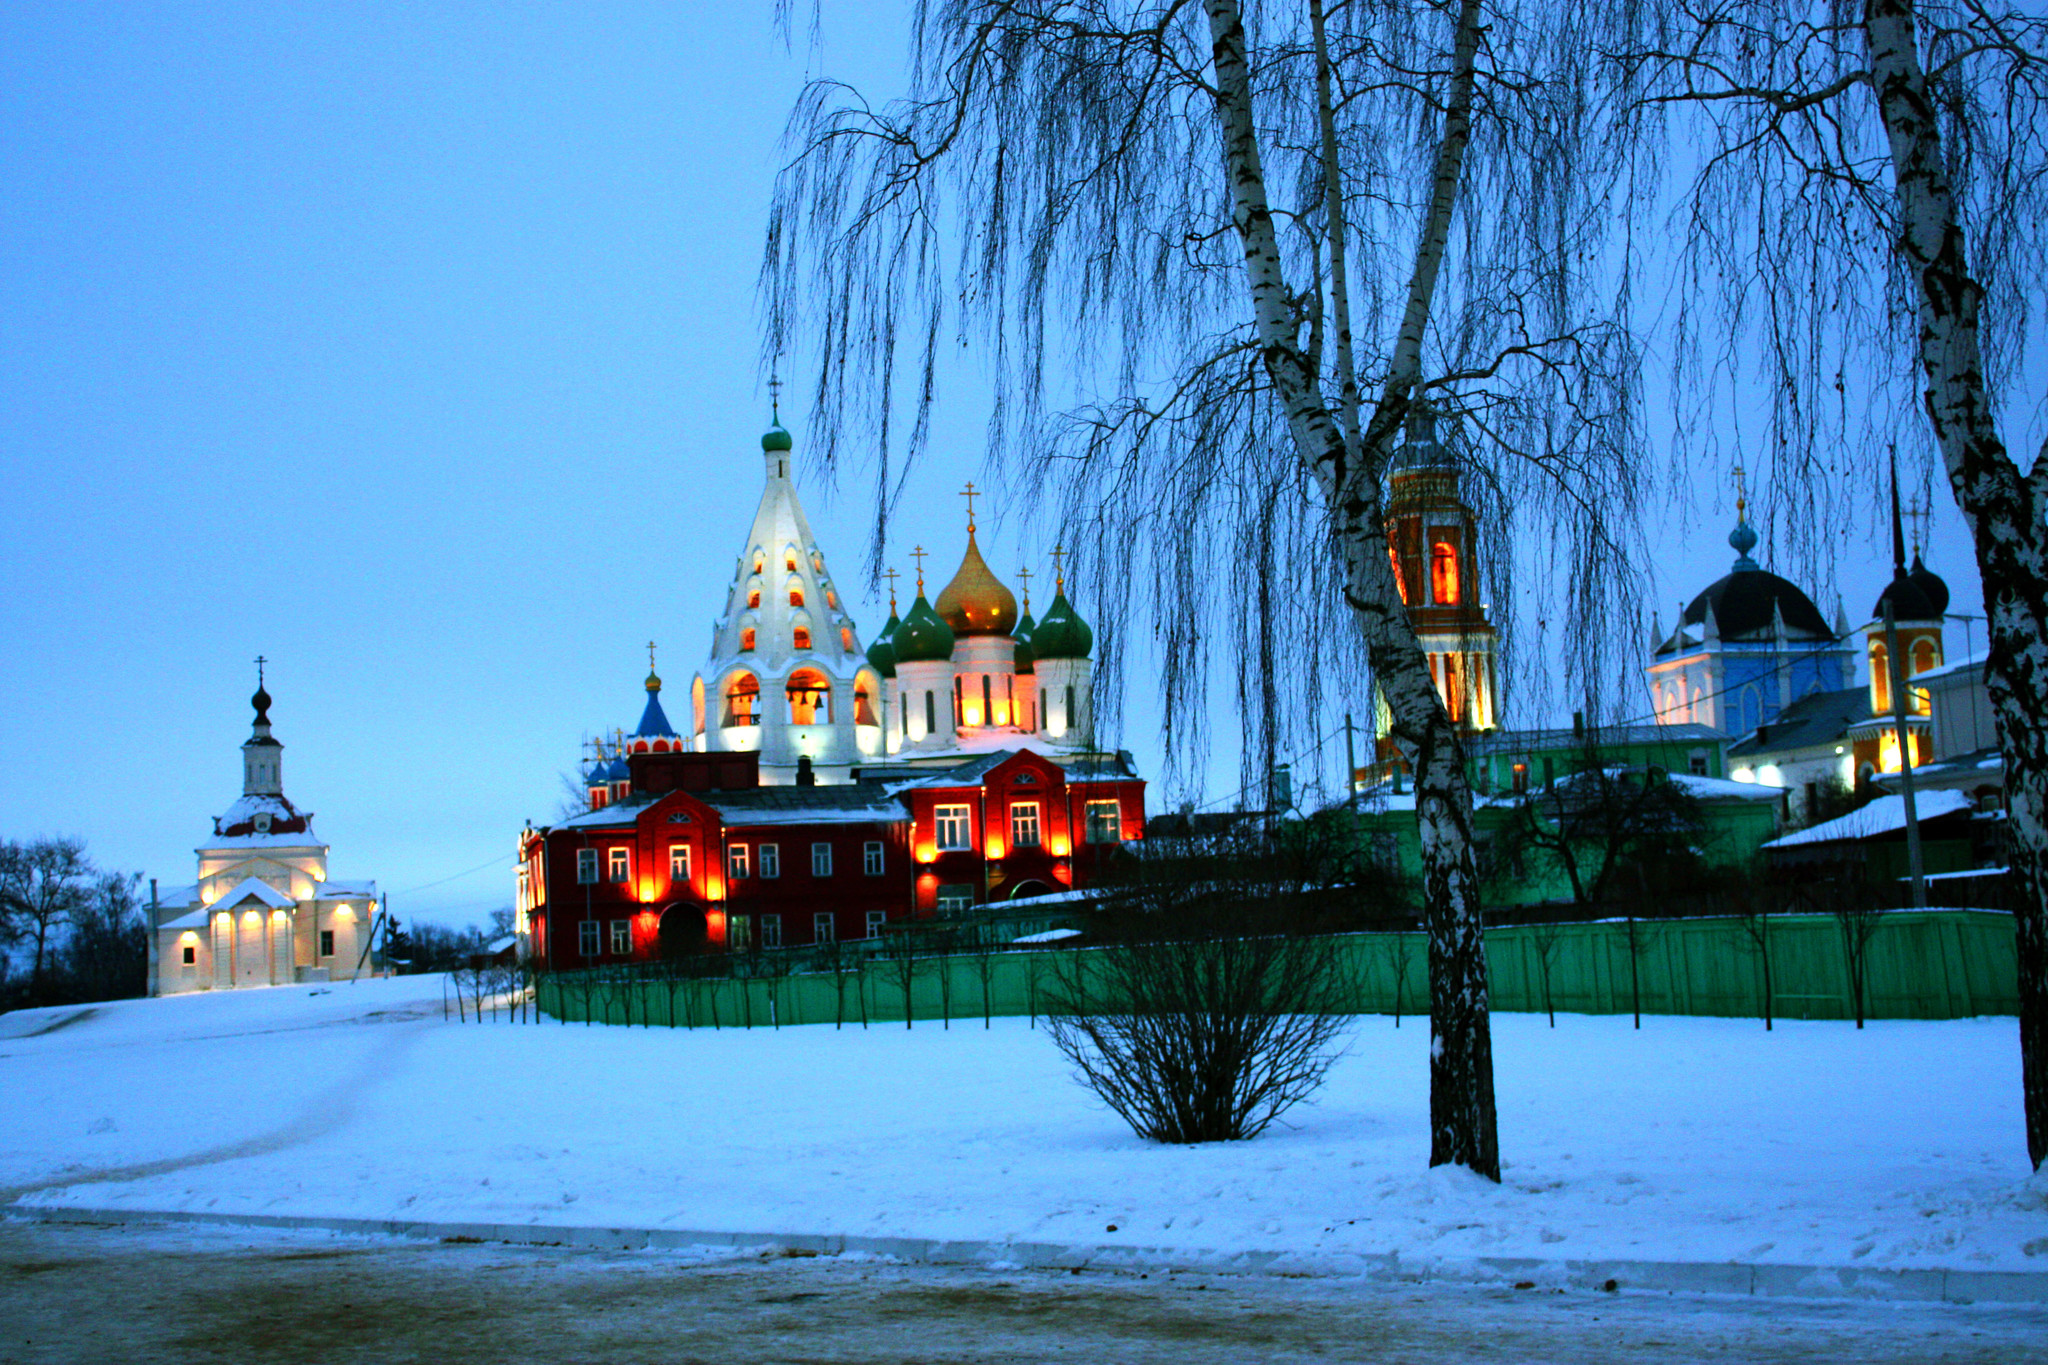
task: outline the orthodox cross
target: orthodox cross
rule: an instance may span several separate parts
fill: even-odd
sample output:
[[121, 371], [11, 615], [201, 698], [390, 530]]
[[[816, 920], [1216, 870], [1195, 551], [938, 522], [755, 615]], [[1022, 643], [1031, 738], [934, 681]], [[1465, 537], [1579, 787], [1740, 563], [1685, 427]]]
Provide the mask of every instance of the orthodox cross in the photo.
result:
[[264, 666], [267, 661], [266, 657], [258, 655], [255, 660], [259, 669], [259, 689], [263, 686], [264, 676]]
[[1064, 586], [1063, 558], [1067, 553], [1061, 546], [1056, 544], [1051, 550], [1050, 555], [1054, 563], [1056, 579], [1056, 593], [1063, 592]]
[[1912, 527], [1912, 546], [1915, 557], [1920, 554], [1925, 538], [1925, 529], [1927, 521], [1931, 518], [1931, 509], [1924, 500], [1917, 496], [1906, 503], [1905, 516]]
[[1022, 584], [1022, 591], [1024, 611], [1028, 614], [1030, 608], [1029, 589], [1028, 584], [1029, 578], [1033, 576], [1029, 569], [1021, 566], [1016, 575]]
[[961, 495], [967, 499], [968, 511], [968, 529], [971, 535], [976, 530], [973, 501], [978, 494], [974, 484], [970, 480]]
[[928, 553], [919, 544], [911, 553], [913, 558], [917, 561], [916, 570], [916, 579], [918, 592], [921, 597], [924, 592], [924, 578], [922, 570], [923, 560]]
[[783, 384], [779, 377], [779, 371], [771, 370], [771, 377], [768, 383], [771, 393], [771, 408], [772, 420], [779, 425], [779, 394]]
[[647, 647], [649, 651], [650, 672], [655, 671], [655, 657], [656, 645], [654, 641], [649, 641]]
[[883, 572], [881, 576], [889, 580], [890, 608], [892, 616], [897, 614], [897, 605], [896, 581], [900, 576], [899, 572], [892, 567]]
[[1739, 522], [1745, 518], [1746, 506], [1745, 471], [1741, 465], [1737, 464], [1733, 470], [1733, 478], [1736, 489], [1736, 506]]

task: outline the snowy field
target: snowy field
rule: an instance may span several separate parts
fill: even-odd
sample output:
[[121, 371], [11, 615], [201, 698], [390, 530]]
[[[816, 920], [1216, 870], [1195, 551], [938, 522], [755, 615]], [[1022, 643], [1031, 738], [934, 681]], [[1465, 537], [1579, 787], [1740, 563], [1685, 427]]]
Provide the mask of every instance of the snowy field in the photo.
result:
[[0, 1015], [0, 1198], [90, 1207], [1028, 1241], [1232, 1251], [1719, 1261], [2048, 1271], [2048, 1178], [2029, 1175], [2022, 1142], [2015, 1021], [1781, 1023], [1773, 1035], [1748, 1020], [1610, 1017], [1495, 1016], [1503, 1185], [1427, 1166], [1425, 1028], [1365, 1018], [1317, 1099], [1253, 1142], [1173, 1149], [1142, 1142], [1069, 1078], [1063, 1059], [1025, 1020], [873, 1028], [697, 1031], [443, 1023], [439, 977], [329, 987], [293, 987]]

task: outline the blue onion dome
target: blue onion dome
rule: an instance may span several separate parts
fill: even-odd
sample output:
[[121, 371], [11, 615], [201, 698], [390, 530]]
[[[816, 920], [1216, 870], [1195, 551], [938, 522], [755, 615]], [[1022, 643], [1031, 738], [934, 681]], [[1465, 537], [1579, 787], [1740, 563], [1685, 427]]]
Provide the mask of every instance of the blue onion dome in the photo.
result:
[[886, 678], [895, 678], [897, 657], [892, 638], [902, 622], [893, 613], [866, 652], [866, 659], [879, 675]]
[[791, 434], [781, 426], [779, 421], [760, 438], [763, 451], [767, 453], [786, 452], [792, 449], [793, 442]]
[[1035, 626], [1034, 620], [1027, 608], [1012, 633], [1013, 645], [1014, 670], [1018, 675], [1035, 674], [1035, 652], [1032, 639], [1032, 632]]
[[1911, 568], [1906, 576], [1922, 593], [1935, 616], [1944, 615], [1950, 602], [1950, 590], [1942, 578], [1926, 568], [1920, 554], [1916, 548]]
[[1031, 631], [1031, 648], [1037, 660], [1071, 659], [1086, 659], [1092, 649], [1093, 632], [1073, 608], [1062, 590], [1056, 596], [1046, 615]]
[[921, 592], [891, 637], [893, 651], [899, 664], [950, 660], [955, 642], [954, 632]]
[[1754, 549], [1760, 539], [1745, 517], [1741, 517], [1728, 538], [1728, 544], [1737, 551], [1738, 557], [1734, 567], [1738, 570], [1756, 570], [1761, 567], [1750, 557], [1750, 551]]

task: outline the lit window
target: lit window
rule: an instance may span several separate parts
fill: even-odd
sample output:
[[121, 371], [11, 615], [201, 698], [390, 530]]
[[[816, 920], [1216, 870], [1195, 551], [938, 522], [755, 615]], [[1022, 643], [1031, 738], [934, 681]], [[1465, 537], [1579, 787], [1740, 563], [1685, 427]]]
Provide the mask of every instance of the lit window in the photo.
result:
[[[876, 726], [880, 723], [873, 705], [871, 693], [865, 685], [856, 685], [855, 696], [856, 724], [864, 726]], [[847, 647], [849, 651], [853, 648], [849, 643]]]
[[592, 884], [599, 882], [599, 855], [598, 850], [586, 848], [577, 851], [577, 884]]
[[609, 880], [616, 884], [626, 883], [630, 877], [630, 849], [614, 848], [609, 851]]
[[813, 842], [811, 849], [811, 869], [813, 877], [831, 877], [833, 869], [833, 848], [829, 842]]
[[793, 584], [788, 590], [789, 606], [800, 608], [804, 606], [804, 595], [801, 586]]
[[632, 951], [631, 919], [617, 919], [610, 922], [610, 946], [613, 955], [622, 956], [630, 955]]
[[[832, 720], [830, 681], [821, 672], [806, 667], [791, 675], [785, 689], [789, 707], [791, 723], [797, 725], [830, 724]], [[803, 638], [808, 639], [807, 632], [800, 632]]]
[[1513, 764], [1512, 775], [1512, 790], [1517, 793], [1527, 793], [1529, 782], [1528, 765], [1523, 762]]
[[[728, 727], [754, 726], [759, 724], [758, 705], [760, 688], [758, 681], [751, 673], [741, 673], [727, 685], [725, 697], [725, 713], [722, 724]], [[750, 629], [747, 633], [750, 642], [752, 634]], [[746, 648], [753, 648], [749, 642]]]
[[761, 918], [761, 947], [768, 949], [783, 947], [782, 930], [782, 918], [780, 914], [764, 914]]
[[868, 911], [865, 918], [866, 936], [870, 939], [880, 938], [883, 934], [887, 918], [886, 911]]
[[1439, 541], [1432, 546], [1431, 561], [1432, 594], [1438, 604], [1456, 605], [1460, 600], [1459, 564], [1456, 550], [1449, 542]]
[[1120, 802], [1113, 800], [1092, 800], [1087, 803], [1085, 809], [1085, 837], [1088, 843], [1113, 843], [1121, 840], [1121, 825]]
[[735, 844], [728, 849], [728, 875], [731, 880], [744, 880], [750, 876], [748, 847], [743, 844]]
[[779, 845], [763, 842], [758, 850], [759, 875], [764, 879], [779, 878], [780, 873], [779, 862]]
[[793, 573], [797, 571], [797, 556], [794, 549], [787, 549], [785, 553], [785, 567], [787, 572]]
[[863, 856], [863, 871], [866, 876], [881, 876], [884, 871], [884, 846], [882, 841], [868, 841], [864, 843]]
[[834, 915], [830, 912], [816, 912], [814, 916], [814, 927], [813, 938], [815, 943], [828, 944], [836, 941], [836, 927]]
[[810, 630], [806, 627], [796, 625], [793, 629], [793, 648], [800, 650], [809, 650], [812, 646]]
[[845, 652], [851, 653], [855, 650], [853, 633], [849, 627], [841, 627], [840, 636], [842, 648]]
[[966, 850], [972, 848], [971, 837], [970, 806], [964, 805], [943, 805], [935, 807], [936, 845], [939, 850], [949, 851]]
[[972, 883], [943, 884], [937, 889], [936, 911], [942, 915], [957, 915], [971, 911], [975, 903], [975, 889]]
[[1034, 801], [1019, 801], [1011, 804], [1011, 845], [1015, 848], [1035, 848], [1041, 845], [1039, 802]]
[[744, 653], [756, 650], [756, 629], [752, 626], [743, 628], [741, 638], [741, 649]]
[[594, 958], [599, 954], [601, 930], [599, 923], [593, 920], [586, 920], [579, 925], [579, 954], [585, 958]]
[[758, 609], [761, 604], [761, 590], [757, 586], [749, 591], [747, 604], [749, 609]]
[[734, 914], [729, 919], [728, 949], [733, 952], [745, 952], [750, 946], [750, 917], [742, 914]]
[[690, 849], [687, 844], [676, 844], [671, 846], [671, 883], [680, 886], [685, 885], [691, 880]]

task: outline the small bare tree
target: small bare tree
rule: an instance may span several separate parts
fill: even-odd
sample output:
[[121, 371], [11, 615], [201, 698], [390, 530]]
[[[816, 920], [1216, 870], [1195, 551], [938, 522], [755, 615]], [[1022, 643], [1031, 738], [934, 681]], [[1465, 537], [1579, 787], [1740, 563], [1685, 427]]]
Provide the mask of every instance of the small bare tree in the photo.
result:
[[1770, 952], [1770, 921], [1773, 904], [1771, 894], [1763, 887], [1738, 888], [1733, 894], [1733, 921], [1739, 939], [1747, 943], [1756, 953], [1760, 974], [1761, 1014], [1767, 1032], [1773, 1030], [1774, 985]]
[[53, 837], [25, 843], [0, 842], [0, 925], [10, 938], [28, 941], [33, 950], [28, 1002], [44, 1003], [46, 976], [56, 942], [77, 913], [90, 902], [95, 871], [85, 855], [82, 841]]
[[1545, 1010], [1550, 1028], [1555, 1028], [1555, 1018], [1552, 984], [1556, 958], [1566, 936], [1570, 931], [1563, 923], [1549, 922], [1529, 926], [1528, 937], [1536, 954]]

